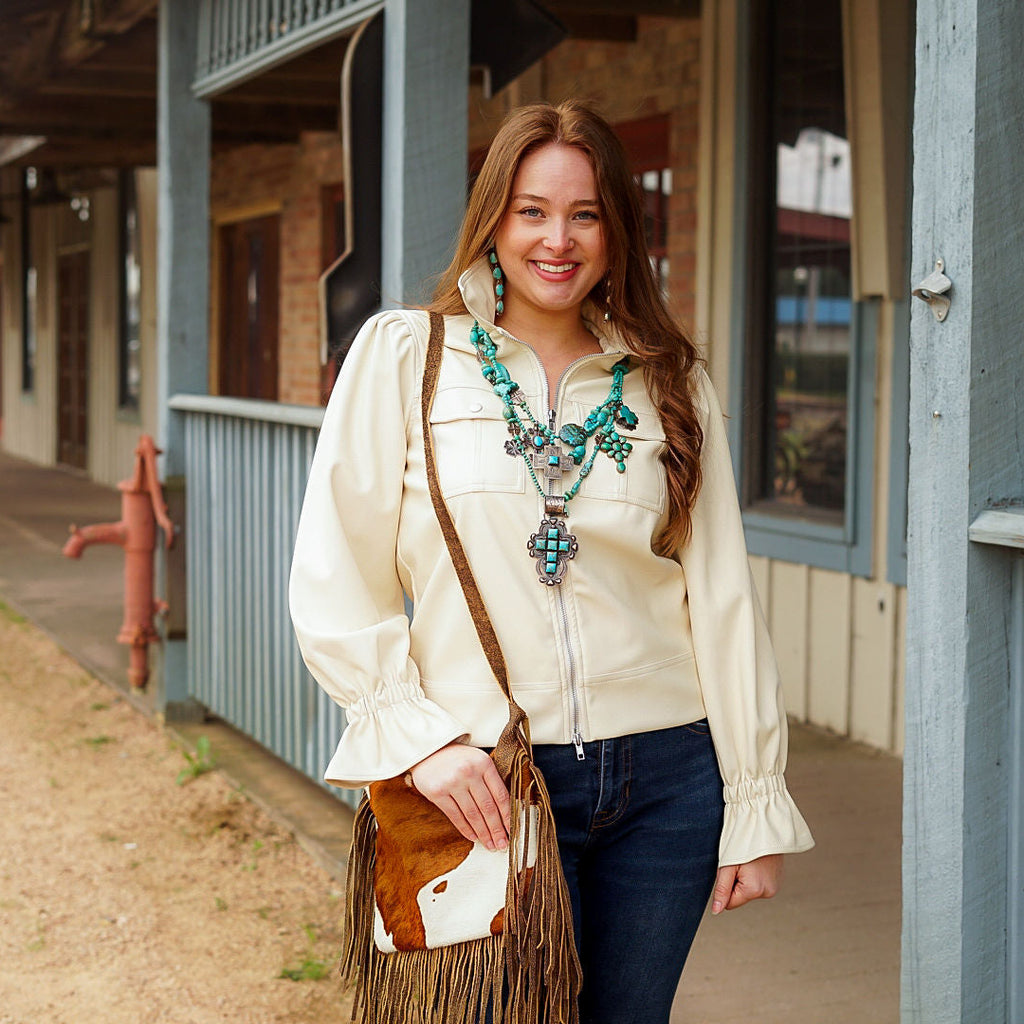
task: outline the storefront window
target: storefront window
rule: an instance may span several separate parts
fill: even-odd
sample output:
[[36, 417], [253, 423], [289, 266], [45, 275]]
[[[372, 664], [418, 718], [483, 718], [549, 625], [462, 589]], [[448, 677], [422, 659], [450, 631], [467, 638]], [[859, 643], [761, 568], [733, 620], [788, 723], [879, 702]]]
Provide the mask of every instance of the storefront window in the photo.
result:
[[766, 153], [760, 225], [767, 244], [762, 250], [760, 295], [768, 329], [760, 331], [763, 363], [761, 374], [763, 423], [759, 476], [754, 489], [754, 503], [836, 522], [842, 521], [846, 499], [852, 321], [850, 253], [851, 182], [850, 144], [847, 140], [843, 84], [840, 0], [777, 0], [766, 5], [771, 50], [766, 66]]

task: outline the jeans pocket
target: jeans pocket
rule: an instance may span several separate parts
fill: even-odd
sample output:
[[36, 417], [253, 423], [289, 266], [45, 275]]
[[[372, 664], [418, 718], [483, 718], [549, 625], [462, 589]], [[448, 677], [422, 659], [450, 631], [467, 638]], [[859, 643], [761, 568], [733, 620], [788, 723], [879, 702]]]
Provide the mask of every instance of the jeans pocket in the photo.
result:
[[697, 735], [706, 736], [710, 736], [710, 727], [706, 717], [685, 725], [684, 728], [688, 731]]

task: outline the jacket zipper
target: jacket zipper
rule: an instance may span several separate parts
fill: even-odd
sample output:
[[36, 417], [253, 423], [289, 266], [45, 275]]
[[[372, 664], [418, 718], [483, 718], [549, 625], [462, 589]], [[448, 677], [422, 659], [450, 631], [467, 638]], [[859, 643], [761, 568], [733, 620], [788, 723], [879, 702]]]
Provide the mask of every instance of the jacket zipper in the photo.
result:
[[[562, 641], [567, 656], [569, 680], [569, 689], [572, 733], [571, 738], [578, 762], [585, 760], [584, 742], [580, 729], [580, 704], [577, 660], [569, 627], [569, 619], [564, 592], [560, 587], [555, 587], [555, 595], [561, 621]], [[553, 433], [557, 415], [557, 407], [560, 388], [565, 377], [572, 368], [586, 359], [597, 358], [608, 353], [594, 353], [579, 357], [566, 366], [556, 383], [554, 396], [549, 395], [547, 375], [536, 351], [528, 344], [503, 331], [505, 335], [528, 350], [538, 364], [541, 374], [545, 402], [548, 406], [548, 424]]]

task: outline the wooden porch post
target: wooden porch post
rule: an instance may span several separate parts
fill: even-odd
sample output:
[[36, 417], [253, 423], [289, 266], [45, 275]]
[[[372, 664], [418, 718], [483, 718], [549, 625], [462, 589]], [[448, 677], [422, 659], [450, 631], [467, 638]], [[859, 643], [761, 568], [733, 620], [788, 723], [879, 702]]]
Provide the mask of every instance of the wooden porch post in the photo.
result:
[[902, 984], [902, 1024], [998, 1023], [1023, 1020], [1008, 979], [1022, 968], [1019, 949], [1007, 941], [1008, 922], [1021, 917], [1021, 894], [1008, 884], [1009, 857], [1020, 839], [1009, 827], [1012, 765], [1023, 738], [1011, 719], [1011, 692], [1022, 684], [1013, 664], [1012, 559], [1001, 549], [968, 541], [968, 526], [985, 508], [1024, 502], [1024, 258], [1024, 210], [1017, 183], [1024, 179], [1024, 100], [1018, 57], [1024, 50], [1024, 7], [1015, 0], [935, 0], [917, 5], [912, 284], [918, 285], [940, 257], [953, 284], [948, 318], [938, 323], [925, 303], [915, 298], [911, 330], [910, 457]]
[[[158, 446], [163, 449], [163, 476], [172, 513], [183, 510], [184, 417], [168, 408], [169, 397], [181, 393], [208, 393], [210, 109], [207, 103], [195, 98], [190, 90], [195, 76], [200, 0], [160, 0], [158, 18], [158, 130], [157, 141], [158, 183], [157, 367]], [[160, 558], [158, 577], [165, 582], [171, 610], [163, 661], [154, 674], [157, 685], [157, 707], [171, 714], [188, 699], [184, 633], [184, 539], [182, 535], [172, 555]]]
[[451, 253], [465, 201], [468, 117], [469, 0], [387, 0], [385, 11], [384, 62], [383, 205], [382, 301], [385, 306], [428, 298], [430, 289], [423, 282], [442, 269]]

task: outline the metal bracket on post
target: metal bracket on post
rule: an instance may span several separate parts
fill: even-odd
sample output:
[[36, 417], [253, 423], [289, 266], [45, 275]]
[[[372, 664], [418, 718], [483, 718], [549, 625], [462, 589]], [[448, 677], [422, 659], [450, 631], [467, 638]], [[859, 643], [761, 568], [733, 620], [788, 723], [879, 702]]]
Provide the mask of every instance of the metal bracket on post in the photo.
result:
[[927, 302], [938, 322], [944, 321], [948, 313], [951, 303], [951, 299], [946, 293], [950, 291], [952, 284], [951, 280], [944, 274], [944, 261], [941, 257], [935, 261], [935, 270], [927, 277], [912, 291], [913, 295]]

